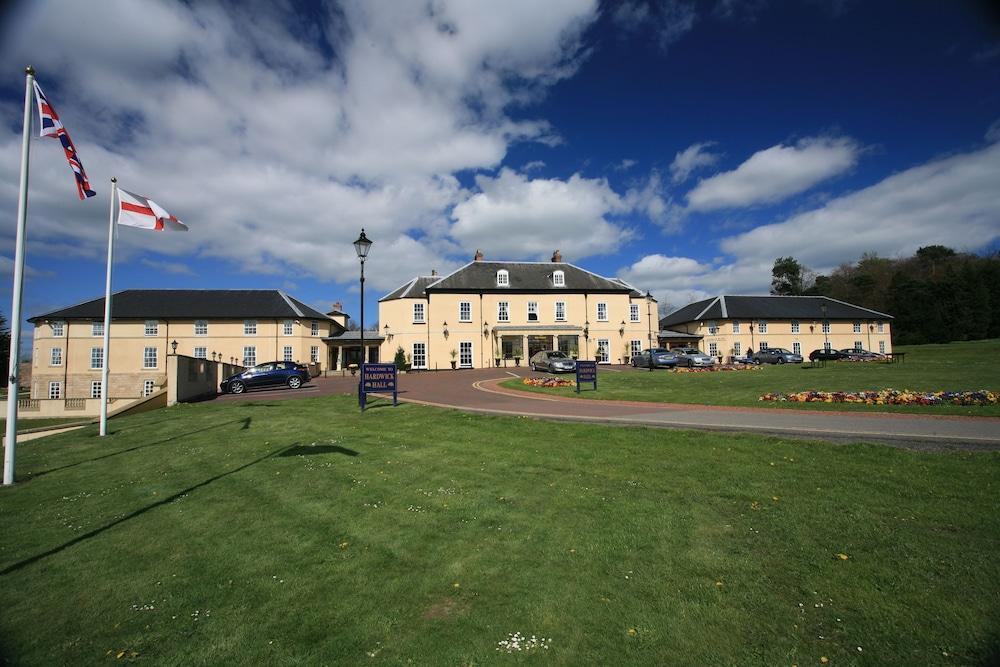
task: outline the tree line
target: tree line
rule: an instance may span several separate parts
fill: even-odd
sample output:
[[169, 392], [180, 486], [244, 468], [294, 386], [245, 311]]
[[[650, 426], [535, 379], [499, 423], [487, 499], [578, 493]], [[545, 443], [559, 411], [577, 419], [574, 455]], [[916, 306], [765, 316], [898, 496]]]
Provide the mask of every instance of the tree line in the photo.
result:
[[772, 271], [771, 295], [809, 295], [826, 296], [892, 315], [893, 340], [897, 344], [939, 343], [1000, 337], [1000, 253], [983, 256], [959, 252], [941, 245], [920, 247], [913, 256], [896, 259], [883, 258], [873, 254], [865, 254], [855, 263], [844, 263], [828, 275], [815, 274], [792, 257], [776, 258]]

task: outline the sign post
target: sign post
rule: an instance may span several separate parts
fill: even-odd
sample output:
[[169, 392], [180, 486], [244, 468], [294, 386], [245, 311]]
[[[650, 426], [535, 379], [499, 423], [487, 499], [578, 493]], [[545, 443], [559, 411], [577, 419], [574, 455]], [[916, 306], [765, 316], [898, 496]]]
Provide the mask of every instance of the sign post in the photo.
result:
[[398, 405], [397, 368], [394, 363], [364, 363], [361, 368], [361, 378], [359, 386], [359, 400], [362, 411], [366, 408], [367, 393], [392, 393], [394, 406]]
[[581, 383], [592, 383], [595, 391], [597, 390], [597, 361], [577, 361], [576, 366], [576, 393], [580, 393], [580, 387]]

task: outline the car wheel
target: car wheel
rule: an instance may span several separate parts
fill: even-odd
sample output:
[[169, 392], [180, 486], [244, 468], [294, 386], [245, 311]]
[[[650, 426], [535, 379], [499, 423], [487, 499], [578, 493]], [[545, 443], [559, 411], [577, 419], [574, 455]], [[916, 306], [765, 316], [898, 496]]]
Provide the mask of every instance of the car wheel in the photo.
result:
[[761, 359], [757, 358], [756, 357], [753, 361], [753, 364], [759, 366], [763, 363], [762, 362]]
[[778, 357], [777, 362], [778, 364], [782, 364], [786, 363], [786, 360], [782, 357]]
[[297, 389], [301, 387], [302, 383], [302, 379], [297, 376], [293, 376], [287, 379], [287, 384], [290, 389]]
[[245, 386], [243, 382], [239, 381], [235, 381], [230, 384], [230, 392], [234, 394], [242, 394], [245, 390]]
[[532, 363], [530, 363], [530, 367], [531, 371], [536, 372], [537, 372], [538, 368], [537, 370], [536, 364]]

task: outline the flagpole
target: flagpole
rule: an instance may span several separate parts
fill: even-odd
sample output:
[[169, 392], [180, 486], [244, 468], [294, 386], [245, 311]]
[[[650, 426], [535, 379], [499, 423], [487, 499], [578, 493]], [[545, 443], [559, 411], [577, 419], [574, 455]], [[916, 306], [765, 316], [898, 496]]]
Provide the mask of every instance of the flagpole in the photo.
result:
[[101, 396], [100, 417], [100, 436], [107, 436], [107, 420], [109, 389], [109, 351], [112, 305], [112, 276], [115, 233], [115, 200], [117, 193], [117, 179], [113, 177], [110, 200], [107, 260], [104, 322], [103, 337], [103, 350]]
[[26, 231], [26, 220], [28, 189], [28, 174], [34, 70], [29, 66], [25, 68], [26, 79], [21, 160], [13, 284], [13, 295], [10, 321], [11, 325], [8, 381], [6, 435], [4, 457], [3, 484], [7, 486], [14, 484], [14, 477], [19, 377], [21, 321], [21, 303], [23, 288], [24, 250]]

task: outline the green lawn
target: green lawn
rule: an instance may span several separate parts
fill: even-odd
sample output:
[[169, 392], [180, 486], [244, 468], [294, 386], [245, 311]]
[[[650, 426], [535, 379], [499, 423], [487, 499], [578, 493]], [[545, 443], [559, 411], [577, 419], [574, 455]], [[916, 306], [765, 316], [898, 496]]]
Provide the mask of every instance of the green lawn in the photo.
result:
[[[27, 418], [19, 414], [17, 421], [17, 432], [21, 433], [28, 430], [70, 424], [84, 423], [93, 419], [88, 417], [56, 418]], [[6, 418], [0, 419], [0, 431], [5, 432], [6, 424]]]
[[537, 656], [499, 654], [497, 644], [515, 632], [550, 639], [545, 664], [817, 665], [824, 655], [834, 664], [994, 664], [1000, 655], [1000, 558], [1000, 453], [919, 453], [872, 445], [839, 446], [759, 437], [559, 423], [466, 414], [413, 405], [374, 408], [360, 416], [351, 396], [290, 401], [184, 405], [112, 421], [112, 436], [100, 440], [94, 427], [21, 445], [17, 485], [0, 493], [0, 655], [17, 664], [89, 664], [130, 660], [169, 665], [262, 664], [521, 664]]
[[905, 362], [892, 364], [872, 363], [830, 362], [824, 367], [792, 365], [764, 365], [757, 371], [698, 373], [674, 373], [661, 369], [652, 371], [601, 372], [597, 390], [575, 393], [575, 388], [548, 389], [525, 386], [518, 380], [506, 381], [502, 386], [527, 391], [595, 399], [685, 403], [695, 404], [839, 410], [876, 411], [961, 415], [1000, 416], [1000, 406], [875, 406], [844, 404], [774, 402], [759, 402], [758, 397], [769, 392], [787, 393], [813, 390], [836, 391], [855, 391], [888, 388], [933, 391], [1000, 390], [1000, 340], [902, 347], [896, 349], [906, 353]]

